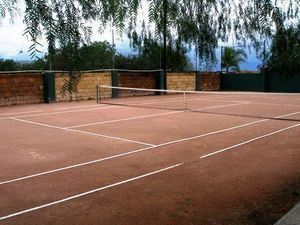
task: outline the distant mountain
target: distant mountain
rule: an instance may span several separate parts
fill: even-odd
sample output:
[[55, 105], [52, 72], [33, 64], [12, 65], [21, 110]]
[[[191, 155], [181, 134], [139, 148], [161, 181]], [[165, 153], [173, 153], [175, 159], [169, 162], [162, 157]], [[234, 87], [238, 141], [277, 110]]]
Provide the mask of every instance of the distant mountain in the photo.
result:
[[26, 64], [30, 64], [34, 61], [28, 60], [20, 60], [16, 61], [16, 62], [22, 65]]

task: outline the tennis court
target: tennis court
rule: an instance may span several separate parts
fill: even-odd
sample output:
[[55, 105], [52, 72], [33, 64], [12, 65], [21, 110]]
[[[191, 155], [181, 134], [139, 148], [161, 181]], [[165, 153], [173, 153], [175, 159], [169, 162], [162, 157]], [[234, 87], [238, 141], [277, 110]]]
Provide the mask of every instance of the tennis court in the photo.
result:
[[141, 90], [137, 90], [139, 96], [133, 96], [133, 90], [118, 89], [121, 98], [109, 98], [114, 91], [108, 87], [101, 87], [98, 94], [101, 99], [94, 101], [0, 107], [1, 154], [0, 163], [0, 224], [61, 224], [103, 224], [108, 225], [143, 224], [252, 225], [273, 224], [287, 212], [300, 198], [300, 94], [243, 93], [223, 92], [176, 92], [164, 94], [149, 90], [153, 95], [143, 94]]

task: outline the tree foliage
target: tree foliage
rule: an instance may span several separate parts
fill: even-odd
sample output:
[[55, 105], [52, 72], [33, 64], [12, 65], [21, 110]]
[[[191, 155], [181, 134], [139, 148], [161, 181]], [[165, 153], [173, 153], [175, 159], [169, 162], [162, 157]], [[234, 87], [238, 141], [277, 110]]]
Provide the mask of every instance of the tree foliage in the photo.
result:
[[0, 60], [0, 71], [14, 71], [18, 70], [18, 64], [14, 61], [10, 59], [5, 59], [7, 60], [1, 59]]
[[277, 31], [272, 40], [272, 45], [270, 51], [271, 55], [268, 62], [268, 66], [272, 71], [282, 72], [286, 74], [294, 74], [300, 72], [300, 22], [297, 26], [291, 26], [287, 28], [282, 28]]
[[40, 59], [30, 62], [23, 63], [15, 61], [11, 59], [0, 59], [0, 71], [13, 71], [32, 70], [43, 70], [47, 69], [46, 61], [42, 59]]
[[80, 64], [79, 49], [82, 43], [89, 43], [92, 32], [92, 29], [89, 22], [93, 20], [99, 21], [99, 31], [104, 30], [106, 26], [110, 23], [116, 28], [119, 33], [123, 33], [126, 19], [129, 14], [132, 18], [136, 15], [138, 2], [134, 0], [26, 0], [26, 8], [24, 21], [27, 27], [25, 34], [31, 39], [32, 44], [29, 50], [34, 58], [39, 50], [39, 38], [42, 34], [46, 37], [48, 44], [48, 54], [51, 59], [54, 54], [57, 46], [62, 50], [62, 54], [67, 61], [66, 70], [69, 71], [69, 76], [63, 87], [63, 94], [66, 92], [76, 92], [77, 84], [80, 78], [79, 66]]
[[[144, 45], [137, 49], [137, 53], [135, 54], [124, 55], [117, 52], [115, 58], [115, 64], [117, 69], [123, 69], [142, 70], [147, 69], [152, 70], [160, 68], [161, 61], [160, 58], [162, 57], [160, 44], [153, 39], [148, 39], [144, 41]], [[106, 41], [101, 42], [94, 42], [88, 45], [81, 46], [78, 51], [80, 65], [79, 63], [78, 67], [79, 71], [106, 69], [112, 69], [112, 57], [114, 50], [112, 46]], [[51, 58], [51, 63], [49, 55], [46, 55], [44, 58], [36, 60], [30, 63], [21, 64], [12, 60], [0, 60], [0, 71], [15, 70], [49, 70], [50, 62], [53, 70], [64, 71], [68, 68], [68, 60], [65, 56], [64, 49], [56, 49], [54, 54]], [[168, 44], [169, 63], [168, 61], [169, 68], [173, 71], [188, 71], [192, 70], [192, 65], [187, 55], [188, 50], [183, 46], [176, 46], [174, 42]]]
[[[161, 57], [162, 57], [160, 44], [153, 39], [148, 38], [143, 41], [143, 45], [136, 49], [137, 54], [133, 54], [125, 55], [117, 52], [115, 56], [115, 65], [117, 69], [131, 69], [135, 70], [152, 69], [159, 69], [161, 65]], [[79, 48], [79, 58], [80, 64], [78, 65], [80, 71], [87, 70], [110, 69], [112, 68], [112, 58], [114, 50], [112, 46], [106, 41], [102, 42], [94, 42], [88, 45], [85, 45]], [[170, 68], [174, 71], [182, 71], [191, 70], [192, 66], [187, 54], [188, 49], [183, 46], [178, 46], [174, 43], [170, 42], [168, 45], [168, 49], [169, 57], [168, 57]], [[55, 55], [53, 55], [52, 68], [56, 70], [65, 70], [68, 62], [65, 60], [65, 56], [62, 54], [63, 50], [57, 49]], [[46, 56], [47, 63], [49, 66], [49, 56]]]
[[1, 18], [3, 18], [7, 16], [8, 14], [10, 18], [12, 21], [15, 15], [17, 11], [18, 13], [18, 8], [16, 6], [17, 0], [0, 0], [0, 21], [1, 23]]
[[221, 64], [222, 68], [225, 68], [227, 73], [228, 71], [229, 73], [229, 69], [232, 69], [236, 71], [240, 71], [240, 66], [239, 68], [240, 63], [245, 62], [247, 58], [247, 54], [245, 53], [244, 49], [236, 49], [229, 47], [225, 47], [223, 51], [221, 60], [222, 60]]
[[[129, 68], [132, 69], [155, 69], [162, 68], [162, 62], [164, 56], [162, 52], [162, 48], [161, 44], [151, 37], [148, 37], [143, 39], [143, 44], [137, 48], [138, 54], [135, 56], [130, 56], [126, 57], [128, 64], [121, 64], [118, 60], [121, 60], [118, 56], [116, 63], [119, 69], [126, 65], [125, 69]], [[167, 69], [174, 71], [188, 71], [192, 70], [192, 64], [187, 56], [188, 50], [186, 47], [175, 42], [169, 41], [167, 44], [167, 49], [168, 57], [166, 60], [168, 67]], [[130, 66], [130, 61], [134, 64]]]
[[285, 26], [291, 20], [299, 17], [299, 12], [300, 0], [239, 0], [235, 1], [229, 0], [165, 0], [161, 1], [155, 0], [148, 0], [149, 4], [149, 20], [150, 26], [143, 26], [143, 30], [139, 34], [133, 29], [129, 36], [135, 41], [141, 41], [145, 35], [145, 29], [155, 27], [155, 39], [162, 40], [164, 25], [167, 25], [166, 35], [168, 40], [174, 40], [179, 43], [184, 43], [190, 46], [195, 46], [199, 54], [198, 55], [201, 61], [215, 61], [215, 51], [220, 41], [225, 42], [233, 38], [235, 42], [240, 42], [244, 44], [250, 40], [258, 52], [263, 50], [262, 46], [263, 40], [272, 36], [277, 31], [279, 27]]

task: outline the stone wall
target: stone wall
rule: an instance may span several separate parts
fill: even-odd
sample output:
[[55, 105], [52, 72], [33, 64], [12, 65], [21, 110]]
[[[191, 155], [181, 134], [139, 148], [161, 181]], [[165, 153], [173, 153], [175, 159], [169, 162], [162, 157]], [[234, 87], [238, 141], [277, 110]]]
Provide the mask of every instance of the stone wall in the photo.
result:
[[172, 90], [178, 90], [191, 91], [195, 91], [196, 89], [196, 73], [194, 72], [191, 72], [187, 73], [167, 73], [167, 89]]
[[[131, 72], [120, 72], [118, 76], [119, 80], [119, 86], [122, 87], [140, 88], [145, 89], [155, 89], [156, 87], [156, 75], [153, 71], [153, 73], [132, 72]], [[119, 92], [119, 96], [124, 97], [133, 96], [141, 95], [139, 96], [154, 94], [151, 92], [138, 91], [124, 90], [120, 90]]]
[[38, 72], [13, 72], [9, 73], [0, 73], [0, 106], [20, 104], [40, 103], [44, 101], [43, 96], [43, 78], [42, 73]]
[[[71, 97], [67, 92], [65, 96], [62, 95], [62, 88], [65, 82], [65, 79], [67, 79], [67, 74], [65, 73], [56, 73], [55, 77], [56, 97], [56, 101], [68, 101], [72, 99], [73, 100], [87, 100], [96, 99], [96, 85], [106, 85], [111, 86], [111, 73], [109, 72], [83, 72], [77, 88], [78, 92], [76, 94], [72, 94]], [[103, 89], [101, 93], [102, 97], [110, 97], [111, 95], [111, 90], [105, 90]]]
[[220, 75], [219, 73], [207, 72], [202, 72], [200, 73], [201, 83], [201, 90], [204, 91], [219, 91], [220, 89]]

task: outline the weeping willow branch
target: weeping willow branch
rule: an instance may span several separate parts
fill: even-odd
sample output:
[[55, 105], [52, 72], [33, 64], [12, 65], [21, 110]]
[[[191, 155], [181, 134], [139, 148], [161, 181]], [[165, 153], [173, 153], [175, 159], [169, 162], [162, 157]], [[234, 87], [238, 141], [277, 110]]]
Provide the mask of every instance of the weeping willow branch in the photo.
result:
[[1, 19], [4, 18], [9, 15], [11, 21], [12, 23], [15, 16], [15, 14], [19, 12], [19, 10], [16, 5], [17, 4], [17, 0], [0, 0], [0, 21], [1, 23]]
[[55, 49], [60, 48], [68, 62], [67, 67], [68, 76], [62, 90], [64, 96], [67, 93], [76, 93], [78, 83], [80, 80], [80, 74], [78, 65], [80, 65], [79, 58], [79, 49], [82, 44], [89, 43], [92, 33], [92, 29], [88, 24], [95, 20], [99, 22], [99, 30], [104, 30], [108, 23], [113, 21], [113, 25], [116, 29], [119, 35], [123, 34], [125, 27], [125, 22], [129, 15], [133, 18], [136, 18], [139, 1], [135, 0], [25, 0], [26, 6], [24, 22], [27, 27], [24, 34], [31, 40], [32, 44], [29, 50], [31, 57], [36, 58], [39, 52], [40, 45], [39, 40], [43, 34], [48, 42], [48, 52], [50, 59], [55, 53]]

